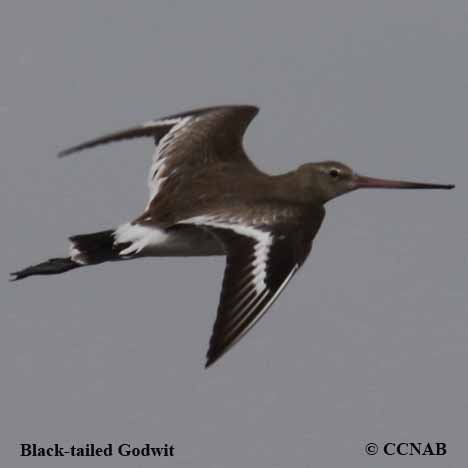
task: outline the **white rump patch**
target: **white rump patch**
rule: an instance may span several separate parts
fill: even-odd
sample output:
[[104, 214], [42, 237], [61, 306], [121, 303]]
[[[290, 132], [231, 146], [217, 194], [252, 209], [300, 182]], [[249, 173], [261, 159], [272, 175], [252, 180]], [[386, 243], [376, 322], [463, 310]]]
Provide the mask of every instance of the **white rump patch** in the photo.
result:
[[228, 229], [238, 234], [254, 239], [256, 242], [254, 250], [254, 259], [252, 263], [254, 276], [254, 286], [258, 295], [266, 288], [266, 271], [270, 248], [274, 237], [268, 232], [246, 224], [233, 224], [220, 220], [216, 217], [204, 216], [198, 216], [177, 222], [178, 224], [187, 223], [198, 225], [204, 225], [224, 229]]
[[134, 255], [142, 251], [144, 248], [154, 246], [165, 242], [170, 237], [167, 233], [160, 229], [153, 227], [144, 226], [137, 224], [126, 223], [118, 227], [114, 233], [115, 244], [124, 243], [130, 243], [132, 244], [120, 252], [120, 256], [125, 256]]

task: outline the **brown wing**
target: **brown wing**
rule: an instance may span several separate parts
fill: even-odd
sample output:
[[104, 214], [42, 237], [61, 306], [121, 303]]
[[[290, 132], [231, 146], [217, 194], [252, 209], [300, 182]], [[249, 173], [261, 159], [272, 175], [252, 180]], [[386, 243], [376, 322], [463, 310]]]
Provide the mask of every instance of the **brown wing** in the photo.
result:
[[252, 328], [271, 306], [306, 259], [310, 251], [311, 245], [324, 217], [324, 209], [312, 211], [307, 219], [297, 219], [287, 223], [264, 224], [255, 226], [244, 222], [234, 223], [227, 218], [224, 222], [219, 218], [211, 218], [207, 216], [200, 216], [183, 222], [202, 226], [220, 239], [227, 253], [226, 265], [219, 305], [207, 355], [206, 367], [214, 363], [246, 334]]
[[171, 178], [178, 177], [189, 169], [206, 166], [218, 162], [231, 162], [253, 166], [244, 151], [242, 145], [242, 141], [245, 130], [258, 111], [258, 107], [250, 106], [221, 106], [195, 110], [150, 121], [139, 126], [104, 136], [61, 151], [59, 157], [65, 156], [100, 145], [118, 141], [143, 137], [154, 137], [156, 147], [149, 176], [150, 202], [159, 192], [166, 181]]

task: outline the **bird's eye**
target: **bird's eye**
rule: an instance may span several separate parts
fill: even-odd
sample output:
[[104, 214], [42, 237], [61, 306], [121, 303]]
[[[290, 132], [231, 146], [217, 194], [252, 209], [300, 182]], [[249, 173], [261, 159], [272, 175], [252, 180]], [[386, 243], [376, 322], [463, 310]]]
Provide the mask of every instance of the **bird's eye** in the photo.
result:
[[332, 179], [337, 179], [339, 176], [340, 175], [340, 171], [338, 169], [334, 168], [331, 168], [329, 172], [330, 177], [334, 178]]

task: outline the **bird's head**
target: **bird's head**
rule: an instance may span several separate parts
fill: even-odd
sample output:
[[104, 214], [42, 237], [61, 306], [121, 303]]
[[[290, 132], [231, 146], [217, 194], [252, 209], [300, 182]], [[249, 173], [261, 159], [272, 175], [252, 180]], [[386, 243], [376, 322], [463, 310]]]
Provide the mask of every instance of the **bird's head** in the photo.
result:
[[298, 168], [299, 182], [308, 200], [317, 202], [322, 204], [336, 197], [360, 188], [412, 189], [452, 189], [455, 185], [446, 185], [403, 181], [372, 178], [357, 174], [349, 167], [339, 162], [330, 161], [315, 163], [308, 163], [303, 165]]

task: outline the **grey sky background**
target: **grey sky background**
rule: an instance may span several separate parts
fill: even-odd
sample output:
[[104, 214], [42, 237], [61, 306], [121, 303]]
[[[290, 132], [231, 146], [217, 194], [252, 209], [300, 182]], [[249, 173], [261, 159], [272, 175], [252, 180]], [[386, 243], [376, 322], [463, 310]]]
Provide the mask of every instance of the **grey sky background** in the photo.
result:
[[[467, 238], [468, 6], [466, 1], [407, 0], [221, 1], [2, 1], [0, 18], [0, 142], [0, 199], [2, 215], [0, 349], [0, 447], [3, 466], [161, 466], [213, 468], [268, 467], [465, 466], [468, 402]], [[147, 200], [146, 177], [152, 151], [149, 140], [119, 144], [60, 161], [53, 156], [63, 147], [156, 117], [196, 107], [229, 103], [252, 103], [262, 108], [246, 135], [246, 149], [261, 169], [276, 174], [308, 161], [337, 159], [368, 175], [458, 184], [454, 192], [363, 191], [332, 201], [308, 261], [261, 323], [215, 366], [205, 372], [203, 365], [218, 299], [225, 259], [156, 259], [97, 266], [59, 276], [8, 283], [8, 272], [68, 251], [67, 236], [114, 227], [139, 215]], [[95, 443], [174, 444], [176, 456], [171, 459], [23, 459], [18, 456], [18, 443], [25, 442]], [[371, 457], [364, 455], [364, 442], [444, 441], [449, 451], [445, 457]]]

